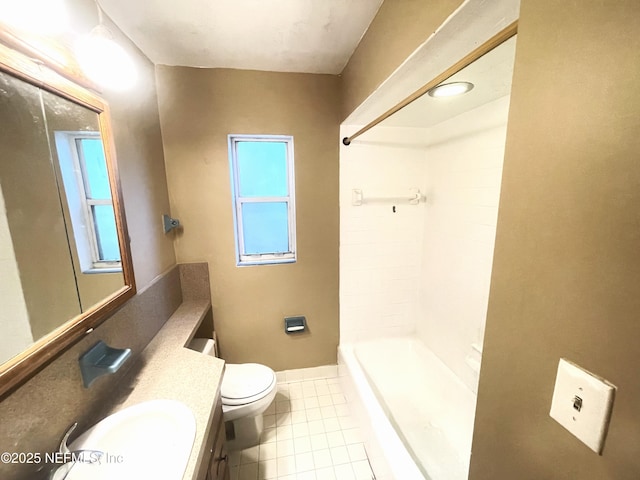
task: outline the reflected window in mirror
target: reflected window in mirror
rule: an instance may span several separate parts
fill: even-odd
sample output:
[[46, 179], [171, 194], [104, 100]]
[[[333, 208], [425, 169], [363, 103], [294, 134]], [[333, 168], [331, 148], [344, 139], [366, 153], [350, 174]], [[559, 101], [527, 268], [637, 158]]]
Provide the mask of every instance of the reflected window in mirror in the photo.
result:
[[67, 228], [68, 246], [74, 268], [81, 308], [83, 312], [124, 286], [123, 272], [117, 258], [113, 254], [114, 249], [120, 250], [113, 216], [112, 191], [105, 159], [103, 138], [101, 134], [99, 115], [94, 111], [50, 92], [42, 90], [41, 95], [51, 150], [52, 163], [60, 190], [60, 201]]
[[81, 271], [85, 273], [121, 272], [121, 258], [106, 161], [101, 138], [98, 132], [69, 132], [59, 131], [54, 133], [57, 152], [71, 219]]

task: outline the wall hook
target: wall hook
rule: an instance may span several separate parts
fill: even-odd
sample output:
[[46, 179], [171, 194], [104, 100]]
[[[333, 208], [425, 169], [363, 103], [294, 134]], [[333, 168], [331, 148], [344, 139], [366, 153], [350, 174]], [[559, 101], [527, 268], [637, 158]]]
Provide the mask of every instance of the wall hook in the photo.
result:
[[163, 216], [163, 222], [164, 232], [167, 233], [171, 231], [172, 229], [177, 228], [180, 226], [180, 222], [178, 219], [172, 218], [169, 215], [165, 214]]

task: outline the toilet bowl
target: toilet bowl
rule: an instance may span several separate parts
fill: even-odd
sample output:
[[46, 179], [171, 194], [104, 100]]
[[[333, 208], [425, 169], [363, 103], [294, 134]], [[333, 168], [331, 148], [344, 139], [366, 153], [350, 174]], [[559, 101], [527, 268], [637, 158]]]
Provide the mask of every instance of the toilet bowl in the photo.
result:
[[232, 421], [244, 417], [261, 414], [267, 409], [274, 399], [276, 394], [276, 377], [273, 370], [261, 364], [247, 363], [245, 364], [226, 364], [221, 389], [223, 412], [223, 418], [227, 421]]
[[226, 364], [221, 389], [223, 417], [225, 422], [227, 446], [230, 451], [243, 449], [259, 444], [261, 435], [264, 429], [263, 414], [274, 400], [277, 390], [276, 376], [272, 369], [260, 364], [248, 363], [246, 364]]
[[[263, 430], [263, 414], [274, 400], [277, 392], [277, 384], [275, 372], [270, 368], [264, 365], [254, 363], [236, 364], [226, 363], [221, 386], [222, 407], [227, 439], [227, 447], [231, 450], [243, 449], [258, 444]], [[215, 340], [195, 338], [190, 344], [188, 348], [216, 357]]]

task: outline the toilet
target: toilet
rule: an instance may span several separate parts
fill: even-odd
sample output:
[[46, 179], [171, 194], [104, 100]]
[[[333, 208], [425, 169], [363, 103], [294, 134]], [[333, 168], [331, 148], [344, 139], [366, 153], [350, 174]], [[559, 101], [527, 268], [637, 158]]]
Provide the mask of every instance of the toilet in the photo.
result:
[[[255, 363], [233, 364], [226, 363], [221, 387], [222, 407], [227, 439], [227, 447], [231, 450], [238, 450], [259, 444], [260, 437], [263, 430], [263, 414], [272, 403], [277, 393], [277, 384], [275, 372], [267, 366]], [[188, 348], [213, 356], [217, 356], [216, 344], [214, 340], [202, 338], [194, 338]]]

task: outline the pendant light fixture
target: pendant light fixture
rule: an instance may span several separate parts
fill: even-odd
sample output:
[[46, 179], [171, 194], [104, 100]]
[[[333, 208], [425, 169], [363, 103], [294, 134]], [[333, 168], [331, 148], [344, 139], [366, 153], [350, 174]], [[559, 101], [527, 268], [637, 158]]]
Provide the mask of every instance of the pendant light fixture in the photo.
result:
[[113, 34], [104, 23], [103, 14], [101, 7], [96, 0], [99, 24], [92, 29], [90, 33], [79, 40], [76, 46], [76, 53], [80, 67], [89, 78], [106, 89], [115, 90], [125, 90], [133, 86], [137, 78], [137, 73], [132, 59], [122, 46], [115, 41]]

